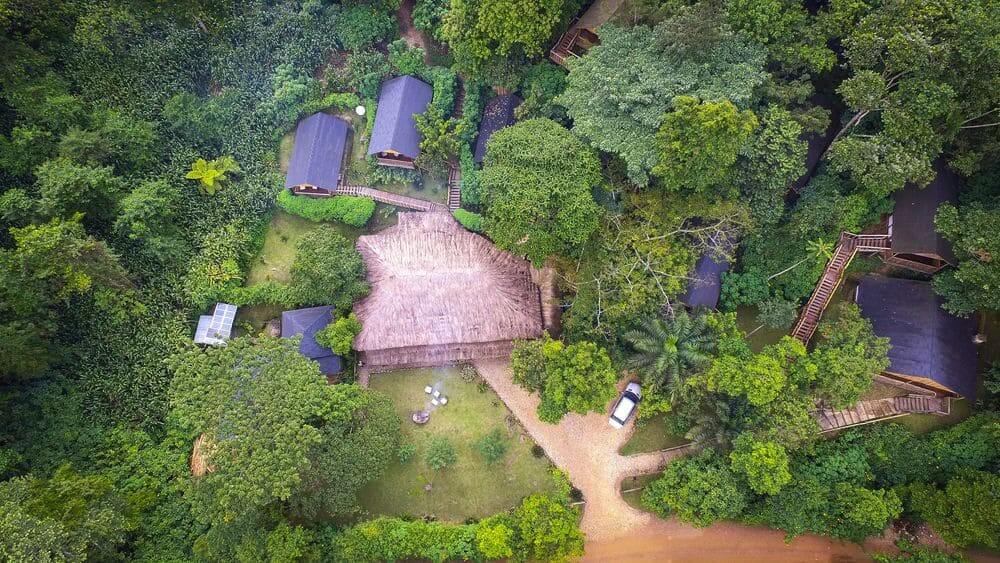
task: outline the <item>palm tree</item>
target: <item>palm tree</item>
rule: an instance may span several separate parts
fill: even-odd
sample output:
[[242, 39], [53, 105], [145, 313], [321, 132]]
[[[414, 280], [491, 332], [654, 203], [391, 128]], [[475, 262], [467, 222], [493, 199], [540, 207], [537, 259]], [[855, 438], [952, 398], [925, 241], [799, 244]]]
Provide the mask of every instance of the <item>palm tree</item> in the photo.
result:
[[628, 332], [623, 336], [632, 349], [628, 355], [627, 365], [638, 372], [643, 382], [654, 387], [653, 392], [659, 392], [672, 401], [676, 398], [681, 383], [689, 376], [705, 368], [710, 362], [716, 339], [704, 315], [690, 316], [685, 310], [679, 310], [671, 319], [657, 318], [648, 319], [637, 329]]

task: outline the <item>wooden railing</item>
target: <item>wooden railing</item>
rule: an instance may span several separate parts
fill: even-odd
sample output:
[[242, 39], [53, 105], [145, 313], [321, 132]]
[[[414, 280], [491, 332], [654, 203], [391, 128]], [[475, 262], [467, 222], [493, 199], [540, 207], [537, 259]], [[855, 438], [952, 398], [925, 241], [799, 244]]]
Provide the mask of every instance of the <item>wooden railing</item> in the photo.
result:
[[438, 203], [384, 191], [365, 186], [349, 185], [341, 185], [334, 191], [335, 195], [345, 195], [365, 197], [369, 197], [375, 201], [414, 210], [421, 211], [444, 210], [446, 207]]
[[456, 166], [452, 166], [449, 171], [448, 186], [449, 191], [448, 196], [448, 207], [451, 211], [461, 207], [461, 176], [460, 169]]

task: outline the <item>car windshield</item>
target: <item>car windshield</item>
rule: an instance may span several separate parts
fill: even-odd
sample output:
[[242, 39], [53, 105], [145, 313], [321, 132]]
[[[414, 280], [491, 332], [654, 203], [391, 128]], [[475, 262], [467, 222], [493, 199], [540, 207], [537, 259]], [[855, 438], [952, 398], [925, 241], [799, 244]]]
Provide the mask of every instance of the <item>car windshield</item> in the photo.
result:
[[613, 416], [620, 421], [624, 422], [631, 412], [635, 404], [628, 396], [622, 398], [613, 412]]

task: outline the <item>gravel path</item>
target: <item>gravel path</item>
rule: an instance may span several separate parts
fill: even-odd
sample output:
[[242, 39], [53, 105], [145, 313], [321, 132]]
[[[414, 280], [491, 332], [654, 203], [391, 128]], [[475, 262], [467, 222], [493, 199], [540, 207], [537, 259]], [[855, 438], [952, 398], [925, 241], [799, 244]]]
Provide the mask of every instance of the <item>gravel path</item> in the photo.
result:
[[626, 535], [653, 522], [656, 516], [630, 507], [620, 496], [620, 484], [625, 477], [658, 472], [670, 460], [688, 453], [687, 449], [630, 456], [620, 456], [617, 451], [629, 438], [635, 425], [631, 422], [625, 429], [615, 430], [609, 426], [607, 414], [590, 413], [586, 415], [568, 414], [559, 424], [553, 425], [542, 422], [535, 416], [539, 398], [513, 383], [508, 360], [476, 361], [475, 367], [519, 420], [535, 441], [542, 447], [557, 466], [567, 472], [573, 485], [582, 491], [586, 500], [581, 527], [589, 541], [603, 541]]

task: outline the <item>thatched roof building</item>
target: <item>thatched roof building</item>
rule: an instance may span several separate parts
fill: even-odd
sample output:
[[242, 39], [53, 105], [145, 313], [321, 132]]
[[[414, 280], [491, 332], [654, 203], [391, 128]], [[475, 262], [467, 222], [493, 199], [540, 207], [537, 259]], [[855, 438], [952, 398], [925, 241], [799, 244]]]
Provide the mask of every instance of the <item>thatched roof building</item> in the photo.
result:
[[365, 261], [372, 290], [369, 296], [356, 304], [354, 310], [363, 327], [355, 342], [361, 361], [370, 366], [431, 366], [490, 357], [502, 357], [510, 353], [515, 339], [538, 337], [543, 332], [539, 289], [532, 281], [529, 262], [497, 249], [487, 238], [465, 231], [448, 213], [428, 212], [399, 213], [399, 223], [376, 234], [359, 237], [358, 248]]

